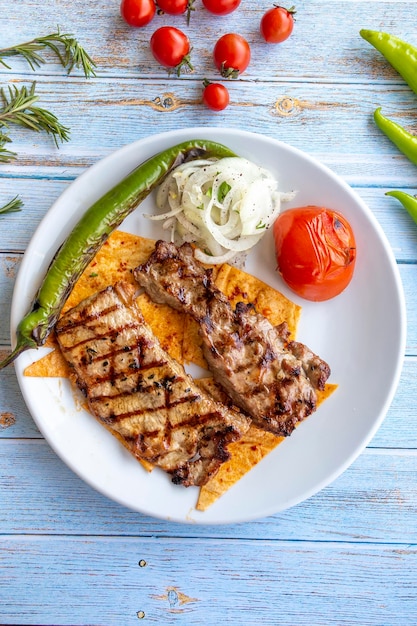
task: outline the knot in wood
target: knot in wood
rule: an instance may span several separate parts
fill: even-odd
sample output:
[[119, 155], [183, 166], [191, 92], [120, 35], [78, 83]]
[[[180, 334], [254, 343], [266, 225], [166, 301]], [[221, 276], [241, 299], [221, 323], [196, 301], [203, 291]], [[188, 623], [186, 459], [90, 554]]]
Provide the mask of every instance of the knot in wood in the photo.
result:
[[280, 116], [287, 117], [293, 115], [298, 114], [300, 110], [300, 105], [299, 101], [288, 96], [283, 96], [282, 98], [278, 99], [275, 103], [273, 107], [273, 113]]
[[179, 105], [173, 93], [167, 93], [157, 97], [153, 101], [153, 109], [160, 111], [171, 111], [177, 109]]

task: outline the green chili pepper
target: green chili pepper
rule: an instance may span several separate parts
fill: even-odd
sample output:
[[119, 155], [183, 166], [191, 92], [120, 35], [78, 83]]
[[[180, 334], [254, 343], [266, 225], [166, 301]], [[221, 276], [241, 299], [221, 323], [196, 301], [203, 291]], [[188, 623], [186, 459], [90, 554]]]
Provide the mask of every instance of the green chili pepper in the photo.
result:
[[384, 116], [381, 112], [381, 108], [377, 108], [374, 113], [374, 120], [378, 127], [397, 147], [410, 161], [417, 165], [417, 136], [410, 133], [397, 123]]
[[140, 165], [97, 201], [86, 211], [65, 241], [56, 252], [28, 313], [17, 326], [16, 348], [0, 364], [0, 369], [6, 366], [25, 350], [43, 345], [55, 324], [66, 301], [75, 283], [96, 253], [111, 233], [161, 182], [167, 173], [182, 162], [204, 156], [218, 158], [236, 156], [228, 147], [206, 140], [190, 140], [174, 146], [155, 155]]
[[394, 190], [396, 191], [388, 191], [385, 195], [394, 197], [400, 201], [403, 206], [408, 212], [414, 221], [417, 223], [417, 197], [412, 195], [405, 192]]
[[417, 94], [417, 48], [410, 44], [394, 36], [384, 32], [362, 29], [360, 34], [365, 40], [376, 48], [402, 77], [413, 91]]

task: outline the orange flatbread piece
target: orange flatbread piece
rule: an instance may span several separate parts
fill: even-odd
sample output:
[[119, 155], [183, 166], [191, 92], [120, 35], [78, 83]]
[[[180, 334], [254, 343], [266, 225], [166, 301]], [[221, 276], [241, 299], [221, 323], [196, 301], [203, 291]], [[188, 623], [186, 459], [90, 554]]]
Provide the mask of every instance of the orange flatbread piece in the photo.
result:
[[53, 350], [51, 351], [25, 368], [24, 375], [30, 377], [57, 377], [70, 378], [69, 366], [54, 342], [53, 344], [51, 339], [50, 344]]
[[218, 271], [215, 281], [216, 287], [226, 294], [233, 308], [240, 301], [249, 302], [253, 303], [257, 311], [269, 320], [274, 326], [286, 321], [292, 338], [295, 338], [296, 331], [301, 311], [301, 307], [296, 304], [272, 287], [255, 277], [235, 267], [225, 264]]
[[[231, 455], [230, 459], [223, 464], [215, 476], [208, 481], [209, 482], [200, 489], [196, 509], [200, 511], [205, 511], [266, 456], [280, 444], [286, 438], [277, 436], [271, 433], [259, 429], [252, 425], [240, 440], [229, 445], [228, 449]], [[338, 385], [330, 384], [326, 384], [325, 390], [318, 393], [318, 405], [330, 396], [336, 389]]]
[[135, 267], [146, 260], [154, 249], [155, 241], [120, 231], [114, 231], [95, 256], [77, 282], [63, 308], [63, 313], [71, 308], [87, 297], [120, 280], [136, 285], [132, 272]]
[[[145, 262], [154, 249], [155, 241], [115, 230], [101, 248], [75, 285], [64, 307], [63, 313], [87, 297], [120, 280], [136, 285], [132, 270], [141, 263]], [[251, 302], [274, 326], [286, 321], [292, 338], [295, 339], [301, 308], [279, 292], [255, 277], [232, 266], [226, 264], [213, 269], [214, 283], [228, 298], [233, 307], [238, 301]], [[206, 363], [202, 353], [197, 323], [188, 316], [173, 310], [169, 306], [156, 304], [144, 293], [139, 293], [137, 301], [146, 321], [160, 341], [164, 349], [174, 358], [182, 363], [194, 363], [206, 369]], [[242, 439], [228, 446], [232, 457], [223, 464], [219, 471], [200, 491], [196, 509], [205, 510], [285, 439], [251, 426]], [[45, 345], [52, 348], [50, 352], [26, 368], [24, 375], [42, 377], [70, 377], [69, 367], [58, 348], [52, 334]], [[200, 384], [220, 401], [218, 388], [212, 379], [203, 379]], [[319, 394], [319, 403], [327, 398], [337, 386], [327, 383], [325, 391]], [[145, 470], [151, 471], [153, 466], [144, 461]]]
[[[120, 231], [114, 231], [93, 259], [76, 283], [68, 299], [63, 308], [64, 313], [87, 297], [120, 280], [124, 280], [136, 286], [132, 271], [139, 264], [145, 262], [154, 249], [155, 241]], [[183, 363], [184, 316], [165, 305], [154, 304], [146, 294], [140, 294], [137, 300], [146, 321], [160, 341], [165, 350], [175, 359]], [[51, 335], [47, 345], [55, 349], [26, 368], [25, 375], [36, 377], [68, 377], [68, 367]]]

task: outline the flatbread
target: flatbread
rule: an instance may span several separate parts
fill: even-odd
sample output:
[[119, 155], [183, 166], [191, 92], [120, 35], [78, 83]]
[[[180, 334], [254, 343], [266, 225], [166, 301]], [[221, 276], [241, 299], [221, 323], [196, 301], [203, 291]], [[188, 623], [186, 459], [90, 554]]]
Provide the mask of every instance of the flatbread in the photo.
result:
[[[280, 437], [251, 425], [249, 429], [240, 440], [232, 443], [227, 447], [231, 455], [230, 459], [222, 465], [216, 475], [211, 478], [200, 490], [198, 499], [196, 509], [200, 511], [205, 511], [266, 456], [280, 444], [286, 437]], [[332, 394], [338, 386], [334, 384], [326, 384], [324, 391], [318, 393], [318, 405]]]
[[[87, 297], [120, 280], [124, 280], [137, 286], [133, 273], [133, 268], [147, 260], [154, 248], [155, 241], [120, 231], [114, 231], [100, 249], [76, 283], [62, 311], [64, 313]], [[183, 341], [185, 320], [182, 314], [173, 310], [167, 305], [159, 305], [154, 303], [145, 293], [138, 296], [137, 301], [143, 313], [145, 320], [151, 327], [163, 347], [173, 357], [183, 364]], [[25, 369], [25, 376], [40, 377], [68, 377], [68, 367], [57, 346], [56, 341], [51, 337], [47, 345], [55, 349]]]
[[[101, 248], [75, 285], [63, 309], [63, 313], [89, 296], [120, 280], [124, 280], [136, 286], [132, 270], [138, 265], [146, 261], [154, 249], [155, 241], [116, 230]], [[272, 287], [255, 277], [230, 265], [225, 264], [217, 268], [213, 268], [215, 285], [227, 296], [233, 307], [238, 301], [251, 302], [274, 326], [287, 321], [291, 339], [295, 339], [301, 308]], [[139, 293], [137, 301], [146, 321], [160, 341], [163, 347], [173, 358], [182, 363], [193, 363], [208, 368], [202, 353], [197, 323], [188, 316], [174, 310], [169, 306], [156, 304], [144, 293]], [[242, 439], [229, 445], [231, 457], [220, 469], [218, 473], [200, 490], [196, 508], [201, 511], [206, 510], [280, 443], [284, 439], [252, 426]], [[45, 345], [51, 348], [50, 352], [27, 367], [25, 371], [25, 376], [48, 377], [70, 377], [69, 368], [52, 336]], [[228, 399], [211, 378], [201, 379], [200, 384], [216, 398], [230, 404]], [[320, 394], [319, 401], [326, 399], [337, 386], [327, 384], [325, 391]], [[144, 463], [145, 470], [152, 471], [152, 466], [148, 463]]]

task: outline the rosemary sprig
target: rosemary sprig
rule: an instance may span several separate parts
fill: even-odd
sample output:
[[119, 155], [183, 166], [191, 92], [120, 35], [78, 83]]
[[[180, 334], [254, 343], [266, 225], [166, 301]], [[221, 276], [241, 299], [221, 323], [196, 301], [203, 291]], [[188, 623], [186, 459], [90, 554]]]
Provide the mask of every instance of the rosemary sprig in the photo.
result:
[[[29, 90], [25, 85], [20, 88], [8, 86], [8, 96], [4, 89], [0, 88], [0, 102], [3, 106], [0, 110], [0, 163], [6, 163], [16, 158], [16, 154], [4, 146], [12, 140], [1, 128], [9, 128], [9, 124], [16, 124], [38, 132], [44, 131], [52, 136], [57, 147], [59, 138], [62, 142], [69, 140], [69, 129], [62, 125], [54, 114], [35, 105], [39, 99], [35, 92], [36, 82], [33, 82]], [[86, 79], [96, 75], [95, 70], [96, 64], [78, 42], [71, 34], [61, 33], [58, 26], [57, 32], [14, 46], [0, 50], [0, 65], [10, 69], [4, 58], [20, 55], [25, 59], [33, 71], [47, 61], [41, 53], [44, 49], [49, 49], [56, 54], [62, 66], [70, 73], [74, 67], [82, 68]], [[23, 203], [21, 198], [17, 195], [0, 208], [0, 215], [10, 214], [21, 210]]]
[[12, 141], [5, 133], [1, 132], [0, 133], [0, 163], [4, 163], [9, 162], [16, 158], [17, 154], [5, 148], [5, 144]]
[[36, 82], [33, 82], [29, 91], [24, 85], [20, 89], [15, 86], [8, 86], [9, 97], [8, 98], [4, 89], [0, 89], [0, 94], [3, 101], [3, 107], [0, 111], [0, 128], [4, 127], [8, 128], [11, 123], [25, 127], [38, 132], [45, 131], [53, 136], [54, 142], [58, 147], [58, 140], [65, 141], [69, 141], [69, 129], [62, 125], [54, 114], [42, 108], [35, 106], [39, 98], [35, 93]]
[[96, 64], [72, 34], [65, 33], [61, 33], [58, 26], [57, 31], [42, 37], [35, 38], [27, 42], [6, 48], [0, 50], [0, 64], [11, 70], [9, 65], [4, 60], [4, 58], [20, 55], [24, 57], [33, 71], [47, 61], [40, 52], [46, 48], [48, 48], [54, 52], [63, 67], [70, 73], [74, 67], [82, 68], [86, 78], [96, 75], [95, 70]]
[[2, 207], [0, 207], [0, 215], [8, 214], [9, 213], [16, 212], [20, 211], [23, 206], [23, 203], [19, 196], [17, 195], [5, 205]]

